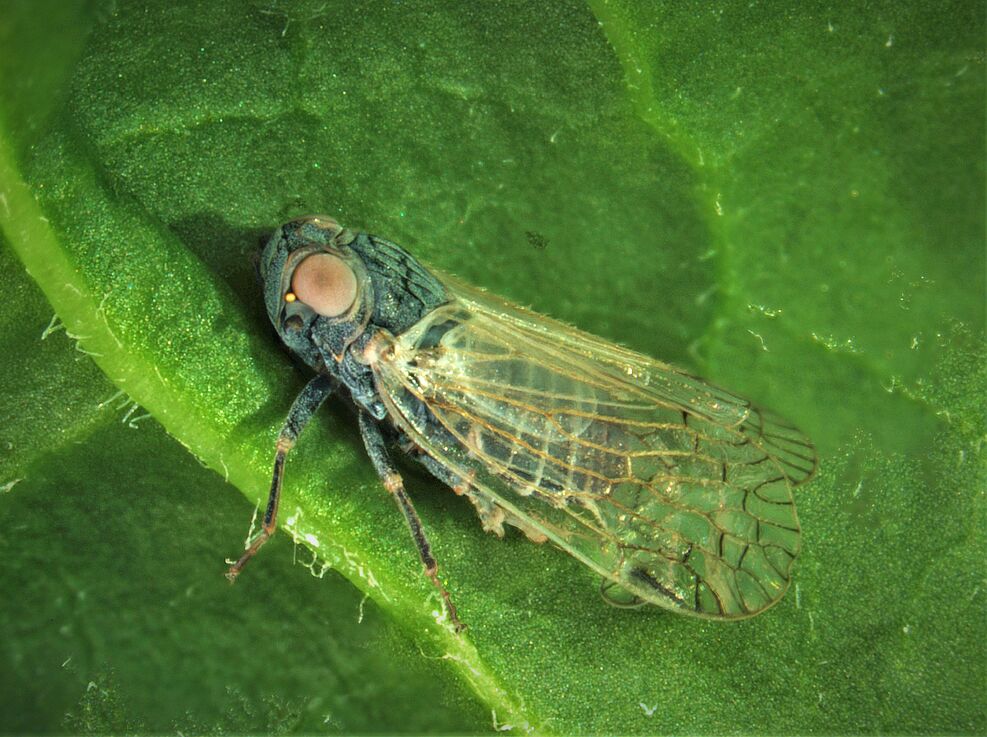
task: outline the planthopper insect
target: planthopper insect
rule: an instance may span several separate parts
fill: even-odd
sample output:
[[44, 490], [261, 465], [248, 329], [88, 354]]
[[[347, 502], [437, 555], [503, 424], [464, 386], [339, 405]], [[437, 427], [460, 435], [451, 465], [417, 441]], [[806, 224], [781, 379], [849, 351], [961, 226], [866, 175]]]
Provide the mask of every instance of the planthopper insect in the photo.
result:
[[692, 616], [725, 620], [751, 617], [776, 603], [785, 594], [801, 537], [791, 490], [811, 477], [817, 462], [813, 445], [792, 425], [743, 399], [677, 369], [506, 302], [424, 266], [401, 247], [378, 237], [345, 229], [329, 216], [312, 216], [280, 226], [262, 251], [260, 269], [268, 315], [285, 344], [317, 373], [293, 404], [277, 441], [270, 496], [261, 528], [226, 575], [232, 580], [275, 530], [285, 457], [318, 407], [334, 391], [344, 389], [357, 408], [360, 430], [371, 462], [406, 519], [427, 573], [443, 597], [451, 624], [462, 628], [450, 598], [437, 576], [437, 565], [419, 519], [387, 452], [396, 446], [474, 505], [484, 529], [503, 537], [505, 524], [518, 528], [534, 542], [551, 542], [602, 576], [603, 597], [617, 605], [649, 603]]

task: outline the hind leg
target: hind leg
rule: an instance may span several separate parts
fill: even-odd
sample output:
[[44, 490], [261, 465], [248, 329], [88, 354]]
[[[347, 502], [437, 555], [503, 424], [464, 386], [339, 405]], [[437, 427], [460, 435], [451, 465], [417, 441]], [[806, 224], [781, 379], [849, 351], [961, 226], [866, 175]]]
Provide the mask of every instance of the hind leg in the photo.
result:
[[473, 472], [466, 478], [447, 468], [433, 458], [417, 448], [406, 449], [407, 452], [427, 469], [436, 478], [451, 488], [458, 495], [465, 495], [475, 507], [484, 531], [491, 532], [501, 539], [504, 535], [504, 524], [506, 523], [518, 528], [533, 542], [540, 543], [547, 541], [546, 535], [512, 514], [506, 512], [494, 502], [482, 494], [473, 483], [474, 474]]

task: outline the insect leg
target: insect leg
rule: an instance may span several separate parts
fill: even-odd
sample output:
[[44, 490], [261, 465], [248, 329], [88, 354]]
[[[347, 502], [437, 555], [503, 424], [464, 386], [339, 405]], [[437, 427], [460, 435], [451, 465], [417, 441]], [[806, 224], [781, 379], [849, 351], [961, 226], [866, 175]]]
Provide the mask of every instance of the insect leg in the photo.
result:
[[327, 376], [320, 374], [311, 380], [294, 401], [276, 443], [276, 452], [272, 477], [270, 492], [261, 530], [253, 536], [244, 552], [236, 562], [231, 565], [226, 575], [232, 583], [248, 561], [275, 532], [285, 458], [300, 434], [319, 407], [331, 394], [335, 388], [335, 383]]
[[465, 479], [447, 468], [426, 453], [420, 451], [417, 453], [409, 455], [422, 465], [437, 479], [448, 486], [458, 495], [469, 494], [472, 488], [471, 484]]
[[473, 471], [467, 479], [448, 469], [426, 453], [421, 452], [411, 456], [420, 463], [436, 478], [450, 487], [459, 496], [465, 495], [473, 505], [480, 519], [484, 531], [492, 533], [502, 539], [505, 533], [504, 524], [508, 524], [517, 528], [531, 541], [537, 544], [544, 543], [547, 539], [545, 533], [518, 517], [504, 510], [484, 496], [478, 493], [473, 483]]
[[388, 455], [384, 439], [379, 427], [371, 416], [366, 411], [359, 411], [359, 426], [370, 459], [382, 481], [385, 488], [394, 498], [405, 518], [417, 547], [426, 573], [438, 589], [444, 601], [451, 622], [458, 633], [466, 627], [459, 619], [449, 594], [437, 576], [437, 563], [433, 556], [420, 519], [404, 489], [403, 481]]
[[437, 479], [448, 486], [458, 495], [465, 495], [473, 505], [481, 521], [484, 531], [493, 533], [499, 538], [503, 538], [505, 533], [503, 525], [507, 518], [504, 511], [485, 498], [477, 494], [470, 479], [466, 479], [445, 467], [433, 458], [422, 452], [413, 457], [429, 471]]

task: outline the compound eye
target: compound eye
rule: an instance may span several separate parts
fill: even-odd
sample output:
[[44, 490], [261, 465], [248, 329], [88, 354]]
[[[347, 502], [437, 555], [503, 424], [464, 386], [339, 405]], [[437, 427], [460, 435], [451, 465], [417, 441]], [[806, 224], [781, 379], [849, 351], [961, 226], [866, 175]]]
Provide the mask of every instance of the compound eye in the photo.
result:
[[296, 268], [292, 276], [291, 285], [292, 291], [288, 293], [320, 315], [327, 317], [336, 317], [348, 311], [357, 298], [357, 281], [355, 273], [341, 258], [327, 253], [318, 253], [304, 259]]

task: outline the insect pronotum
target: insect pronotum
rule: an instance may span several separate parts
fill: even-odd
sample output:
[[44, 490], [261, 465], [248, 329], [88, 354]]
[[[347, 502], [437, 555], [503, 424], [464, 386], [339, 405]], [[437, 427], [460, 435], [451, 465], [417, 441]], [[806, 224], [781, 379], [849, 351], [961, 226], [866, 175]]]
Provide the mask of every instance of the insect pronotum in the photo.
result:
[[604, 597], [616, 605], [654, 604], [684, 614], [715, 619], [752, 617], [777, 602], [787, 589], [801, 537], [791, 490], [814, 474], [817, 459], [812, 444], [792, 425], [743, 399], [674, 368], [526, 310], [425, 267], [401, 247], [376, 236], [346, 230], [330, 217], [314, 216], [288, 222], [275, 232], [261, 255], [260, 270], [268, 315], [286, 346], [316, 372], [292, 406], [278, 440], [269, 499], [261, 528], [226, 574], [232, 580], [275, 530], [285, 457], [316, 410], [333, 391], [344, 390], [358, 410], [360, 431], [372, 464], [407, 521], [426, 572], [441, 593], [452, 625], [463, 628], [441, 580], [425, 532], [388, 452], [392, 446], [401, 450], [474, 505], [484, 529], [502, 537], [506, 523], [536, 542], [550, 541], [602, 576]]

